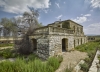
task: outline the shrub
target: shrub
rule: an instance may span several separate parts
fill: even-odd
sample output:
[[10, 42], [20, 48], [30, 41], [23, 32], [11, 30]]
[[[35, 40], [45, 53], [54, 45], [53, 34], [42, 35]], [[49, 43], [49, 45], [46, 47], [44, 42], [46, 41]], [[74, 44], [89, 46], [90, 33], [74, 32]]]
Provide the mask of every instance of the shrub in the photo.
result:
[[96, 48], [98, 47], [99, 43], [100, 42], [88, 42], [88, 43], [78, 46], [74, 49], [76, 49], [83, 52], [87, 52], [88, 54], [88, 58], [86, 58], [84, 59], [85, 63], [80, 65], [81, 66], [81, 70], [84, 70], [82, 71], [87, 72], [91, 64], [93, 59], [96, 52]]
[[80, 51], [83, 52], [89, 52], [94, 51], [99, 44], [99, 42], [89, 42], [85, 44], [83, 44], [81, 45], [76, 47], [75, 49]]
[[100, 62], [100, 55], [98, 55], [98, 59]]
[[9, 58], [11, 55], [11, 50], [10, 49], [7, 49], [3, 50], [2, 54], [4, 58]]
[[[36, 57], [36, 59], [34, 55], [31, 55], [30, 54], [29, 60], [27, 63], [24, 58], [25, 57], [21, 58], [20, 57], [15, 60], [14, 62], [6, 61], [0, 63], [0, 72], [53, 72], [58, 68], [60, 64], [58, 58], [57, 57], [53, 57], [49, 58], [46, 62], [43, 62], [39, 59]], [[32, 56], [33, 56], [35, 58], [31, 59]]]
[[68, 68], [68, 66], [65, 70], [65, 72], [72, 72], [73, 70], [73, 68], [72, 67]]
[[84, 61], [89, 64], [90, 64], [91, 60], [90, 58], [85, 58]]
[[30, 54], [28, 57], [28, 59], [32, 61], [36, 59], [37, 58], [38, 60], [38, 56], [34, 54]]
[[14, 63], [13, 61], [13, 66], [14, 72], [25, 72], [26, 68], [27, 70], [25, 62], [23, 59], [17, 58], [17, 59]]
[[89, 65], [86, 63], [82, 64], [80, 64], [81, 70], [85, 72], [87, 72], [89, 68]]
[[16, 53], [12, 53], [10, 48], [6, 49], [5, 49], [1, 51], [0, 52], [0, 56], [4, 57], [5, 58], [9, 58], [16, 57], [18, 55]]
[[54, 71], [58, 68], [60, 64], [58, 59], [55, 57], [51, 57], [50, 59], [49, 57], [47, 64], [53, 67], [54, 69]]
[[0, 72], [14, 72], [13, 67], [13, 63], [9, 61], [3, 61], [5, 62], [1, 62], [0, 65]]

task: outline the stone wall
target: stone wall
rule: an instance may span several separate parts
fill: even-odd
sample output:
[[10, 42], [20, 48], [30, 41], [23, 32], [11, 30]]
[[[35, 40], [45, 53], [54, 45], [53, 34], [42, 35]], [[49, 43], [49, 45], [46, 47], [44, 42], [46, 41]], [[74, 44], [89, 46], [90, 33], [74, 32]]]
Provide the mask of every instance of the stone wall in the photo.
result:
[[[49, 40], [47, 35], [33, 35], [35, 36], [30, 36], [31, 42], [33, 42], [33, 41], [31, 40], [36, 39], [36, 41], [37, 43], [35, 43], [36, 44], [38, 44], [35, 46], [37, 47], [35, 52], [39, 57], [43, 59], [47, 59], [49, 56]], [[34, 45], [34, 43], [33, 43], [32, 44]], [[34, 48], [33, 49], [34, 51]]]
[[83, 44], [87, 42], [86, 39], [86, 37], [84, 36], [79, 37], [75, 37], [72, 35], [33, 35], [35, 36], [30, 36], [31, 41], [32, 39], [36, 39], [37, 41], [36, 45], [37, 43], [37, 47], [36, 54], [41, 58], [46, 59], [51, 56], [57, 55], [61, 55], [63, 51], [62, 48], [63, 50], [62, 44], [63, 46], [62, 42], [62, 39], [65, 39], [66, 41], [66, 45], [65, 43], [66, 47], [66, 49], [65, 47], [66, 52], [71, 50], [75, 48], [77, 46]]
[[86, 36], [82, 36], [80, 37], [74, 37], [75, 42], [74, 46], [75, 44], [75, 48], [77, 46], [88, 42], [87, 39], [87, 37]]
[[46, 59], [51, 56], [62, 54], [62, 52], [63, 50], [68, 51], [69, 51], [73, 49], [77, 46], [78, 46], [87, 42], [87, 38], [84, 34], [83, 30], [83, 26], [76, 23], [70, 20], [67, 20], [65, 21], [69, 22], [69, 24], [71, 29], [63, 28], [62, 27], [62, 22], [65, 22], [63, 21], [58, 22], [60, 21], [56, 22], [52, 23], [54, 24], [50, 24], [47, 26], [43, 27], [36, 30], [33, 36], [30, 36], [31, 40], [33, 38], [37, 40], [37, 49], [36, 54], [40, 57], [44, 59]]
[[40, 38], [42, 39], [38, 39], [37, 42], [37, 54], [38, 56], [43, 58], [44, 59], [48, 58], [49, 56], [49, 40], [44, 38]]
[[68, 44], [65, 44], [69, 46], [67, 47], [66, 48], [66, 52], [69, 51], [74, 48], [74, 41], [73, 43], [74, 37], [72, 36], [63, 36], [56, 35], [52, 36], [48, 39], [50, 40], [49, 43], [49, 52], [50, 56], [58, 55], [62, 53], [62, 39], [68, 40], [68, 42], [65, 42]]

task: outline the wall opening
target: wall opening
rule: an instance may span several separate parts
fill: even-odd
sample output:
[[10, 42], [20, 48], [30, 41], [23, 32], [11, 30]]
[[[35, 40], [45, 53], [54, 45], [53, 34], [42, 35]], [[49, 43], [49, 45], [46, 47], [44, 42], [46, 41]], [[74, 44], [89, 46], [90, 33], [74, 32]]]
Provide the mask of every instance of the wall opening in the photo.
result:
[[68, 51], [68, 39], [64, 38], [62, 40], [62, 52]]
[[73, 26], [74, 31], [75, 33], [75, 26]]
[[79, 38], [78, 40], [78, 46], [79, 44]]
[[81, 39], [81, 45], [82, 43], [82, 37]]
[[37, 50], [37, 40], [36, 39], [32, 39], [33, 43], [33, 50]]
[[60, 27], [60, 25], [57, 26]]
[[74, 49], [75, 47], [75, 39], [74, 41]]

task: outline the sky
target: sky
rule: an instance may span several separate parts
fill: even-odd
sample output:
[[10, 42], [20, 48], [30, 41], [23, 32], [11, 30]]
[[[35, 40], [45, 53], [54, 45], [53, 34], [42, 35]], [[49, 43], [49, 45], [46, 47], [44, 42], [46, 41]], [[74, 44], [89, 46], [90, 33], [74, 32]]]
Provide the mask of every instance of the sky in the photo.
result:
[[0, 0], [0, 19], [5, 17], [10, 18], [15, 17], [22, 16], [22, 15], [25, 11], [29, 11], [29, 7], [36, 9], [40, 10], [39, 11], [39, 16], [38, 21], [44, 25], [46, 25], [52, 23], [61, 19], [63, 22], [63, 20], [67, 20], [69, 19], [74, 21], [82, 25], [83, 25], [84, 31], [85, 34], [88, 35], [86, 34], [100, 35], [100, 0]]

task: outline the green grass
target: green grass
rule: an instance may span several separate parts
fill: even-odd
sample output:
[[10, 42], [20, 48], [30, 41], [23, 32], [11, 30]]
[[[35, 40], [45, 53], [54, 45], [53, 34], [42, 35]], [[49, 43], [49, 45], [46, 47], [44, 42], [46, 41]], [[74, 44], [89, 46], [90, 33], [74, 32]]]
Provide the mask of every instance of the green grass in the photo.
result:
[[76, 47], [75, 49], [81, 51], [81, 52], [85, 52], [90, 53], [88, 52], [96, 51], [94, 50], [98, 47], [99, 43], [100, 42], [89, 42], [85, 44], [83, 44], [81, 45]]
[[87, 43], [76, 47], [75, 49], [81, 51], [82, 52], [86, 52], [88, 54], [88, 58], [86, 58], [84, 59], [85, 63], [80, 65], [81, 66], [81, 70], [83, 70], [83, 72], [88, 72], [88, 70], [91, 64], [96, 52], [96, 49], [99, 48], [100, 43], [98, 42], [89, 42]]
[[34, 55], [30, 55], [29, 57], [28, 55], [28, 61], [24, 59], [26, 58], [22, 57], [24, 58], [20, 57], [22, 58], [18, 57], [15, 62], [5, 61], [0, 63], [0, 71], [3, 72], [55, 72], [55, 70], [59, 67], [61, 59], [57, 57], [51, 57], [46, 61], [45, 62], [41, 60]]
[[69, 66], [67, 66], [64, 72], [72, 72], [73, 70], [72, 65], [71, 67], [71, 63]]
[[0, 43], [0, 47], [2, 47], [13, 46], [15, 44], [8, 44], [10, 43], [6, 44], [8, 43], [4, 44], [5, 43], [1, 44]]
[[7, 48], [7, 49], [0, 50], [0, 56], [7, 59], [8, 58], [12, 58], [17, 56], [17, 54], [16, 53], [12, 53], [11, 48]]

